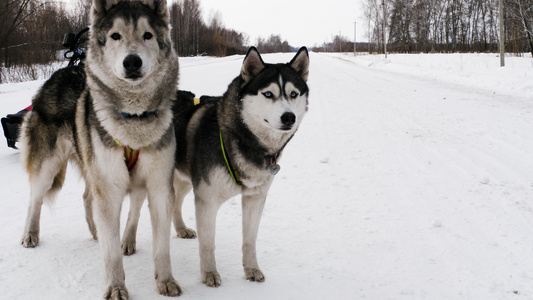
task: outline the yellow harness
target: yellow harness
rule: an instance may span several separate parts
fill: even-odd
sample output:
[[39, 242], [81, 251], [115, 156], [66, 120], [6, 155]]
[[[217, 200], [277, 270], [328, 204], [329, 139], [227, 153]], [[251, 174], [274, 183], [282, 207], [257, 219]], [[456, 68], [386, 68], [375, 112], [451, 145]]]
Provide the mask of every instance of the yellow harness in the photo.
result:
[[124, 151], [124, 155], [125, 163], [129, 172], [131, 172], [135, 166], [139, 158], [140, 153], [140, 149], [133, 149], [127, 146], [122, 145], [115, 137], [114, 140], [118, 146], [119, 146], [123, 147]]

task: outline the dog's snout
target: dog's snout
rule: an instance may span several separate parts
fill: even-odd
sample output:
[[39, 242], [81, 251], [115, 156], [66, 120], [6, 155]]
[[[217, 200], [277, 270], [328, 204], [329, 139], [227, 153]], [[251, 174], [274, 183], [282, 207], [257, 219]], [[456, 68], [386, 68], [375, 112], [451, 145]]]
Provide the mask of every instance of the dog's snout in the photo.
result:
[[290, 112], [285, 112], [281, 117], [281, 121], [284, 126], [293, 126], [296, 121], [296, 117], [294, 113]]
[[123, 64], [124, 67], [126, 71], [131, 72], [135, 72], [139, 70], [142, 66], [143, 62], [141, 58], [137, 55], [130, 54], [124, 59]]

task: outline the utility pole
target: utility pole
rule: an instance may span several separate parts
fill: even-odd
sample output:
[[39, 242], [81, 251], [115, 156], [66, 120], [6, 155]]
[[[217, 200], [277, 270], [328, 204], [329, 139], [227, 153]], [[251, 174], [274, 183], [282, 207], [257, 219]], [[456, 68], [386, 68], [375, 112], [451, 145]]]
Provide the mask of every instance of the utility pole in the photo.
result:
[[505, 66], [505, 40], [504, 19], [504, 11], [503, 0], [499, 0], [499, 34], [500, 62], [500, 66], [503, 67]]
[[386, 15], [385, 2], [384, 0], [382, 1], [383, 13], [383, 40], [384, 48], [385, 58], [387, 58], [387, 50], [386, 33]]
[[341, 54], [342, 52], [342, 42], [341, 35], [341, 31], [339, 31], [338, 39], [339, 43], [339, 50]]
[[354, 58], [356, 55], [356, 21], [354, 21]]

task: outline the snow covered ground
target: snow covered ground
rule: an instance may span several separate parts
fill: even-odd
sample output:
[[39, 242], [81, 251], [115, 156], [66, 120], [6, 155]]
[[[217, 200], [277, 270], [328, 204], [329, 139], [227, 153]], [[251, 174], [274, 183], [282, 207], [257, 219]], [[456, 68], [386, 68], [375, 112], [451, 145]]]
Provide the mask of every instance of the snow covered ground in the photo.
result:
[[[231, 199], [221, 209], [218, 216], [216, 253], [223, 284], [217, 289], [205, 287], [200, 281], [197, 240], [171, 239], [173, 273], [184, 290], [183, 299], [533, 299], [533, 70], [531, 58], [507, 58], [507, 68], [500, 68], [497, 55], [482, 54], [414, 55], [360, 56], [354, 58], [352, 54], [312, 54], [309, 84], [311, 90], [309, 112], [295, 137], [287, 147], [265, 208], [258, 238], [258, 259], [267, 279], [263, 284], [244, 281], [241, 263], [241, 223], [240, 198]], [[75, 169], [70, 169], [67, 181], [54, 204], [44, 206], [41, 223], [41, 245], [34, 249], [25, 249], [20, 244], [29, 196], [27, 176], [21, 166], [18, 153], [1, 142], [0, 150], [0, 299], [100, 299], [103, 293], [103, 265], [98, 244], [92, 239], [85, 222], [81, 197], [84, 187]], [[240, 69], [242, 55], [226, 58], [182, 58], [180, 88], [200, 94], [220, 95]], [[147, 210], [143, 208], [137, 241], [138, 253], [124, 259], [127, 285], [132, 299], [167, 299], [156, 294], [151, 253], [151, 232]], [[29, 104], [32, 96], [43, 81], [0, 85], [0, 116], [16, 112]], [[190, 195], [184, 206], [185, 221], [195, 229], [193, 201]], [[294, 54], [264, 55], [266, 62], [287, 62]], [[122, 213], [124, 227], [129, 203], [126, 199]]]

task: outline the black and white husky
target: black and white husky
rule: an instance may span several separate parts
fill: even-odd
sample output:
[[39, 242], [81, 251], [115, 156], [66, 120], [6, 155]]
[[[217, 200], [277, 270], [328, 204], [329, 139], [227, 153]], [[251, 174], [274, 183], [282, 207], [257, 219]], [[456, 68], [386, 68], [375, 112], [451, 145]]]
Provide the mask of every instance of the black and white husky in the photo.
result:
[[[306, 48], [301, 48], [293, 59], [287, 64], [265, 64], [256, 48], [251, 48], [245, 58], [240, 75], [234, 79], [222, 97], [202, 97], [199, 105], [193, 106], [181, 101], [177, 103], [174, 122], [177, 141], [175, 187], [177, 202], [174, 209], [174, 226], [180, 237], [194, 237], [195, 233], [186, 227], [182, 219], [181, 208], [185, 195], [193, 188], [195, 200], [202, 280], [206, 285], [216, 287], [221, 284], [221, 279], [216, 267], [215, 258], [215, 226], [217, 212], [226, 199], [242, 193], [243, 225], [243, 262], [246, 279], [253, 281], [264, 281], [265, 277], [258, 265], [256, 254], [256, 241], [261, 215], [265, 202], [267, 193], [280, 167], [278, 163], [285, 147], [297, 130], [307, 110], [309, 89], [306, 83], [309, 69], [309, 56]], [[138, 220], [138, 212], [144, 199], [137, 197], [137, 204], [133, 203], [125, 234], [125, 248], [134, 248], [136, 224]]]
[[79, 67], [60, 70], [49, 79], [33, 99], [33, 109], [25, 118], [21, 135], [23, 161], [29, 174], [31, 190], [30, 203], [22, 243], [23, 247], [36, 247], [39, 242], [39, 219], [44, 198], [51, 197], [62, 187], [68, 160], [77, 164], [86, 182], [85, 200], [87, 217], [91, 231], [95, 237], [97, 231], [105, 266], [106, 299], [127, 299], [119, 229], [120, 213], [123, 200], [127, 194], [148, 196], [153, 230], [153, 248], [156, 286], [160, 294], [177, 297], [182, 291], [171, 272], [169, 244], [174, 195], [173, 182], [176, 146], [172, 108], [176, 98], [178, 75], [178, 60], [171, 43], [167, 2], [163, 0], [122, 1], [116, 0], [94, 0], [92, 5], [89, 47], [85, 71]]

